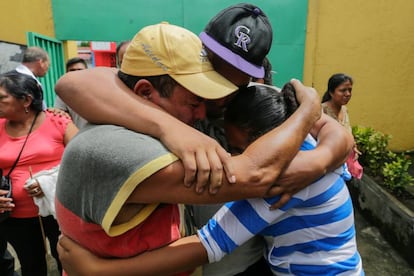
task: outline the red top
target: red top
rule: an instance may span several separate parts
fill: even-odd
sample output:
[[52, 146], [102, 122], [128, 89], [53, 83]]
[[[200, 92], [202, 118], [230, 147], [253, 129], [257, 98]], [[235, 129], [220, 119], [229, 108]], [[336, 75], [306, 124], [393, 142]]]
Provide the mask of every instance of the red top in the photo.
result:
[[[26, 181], [30, 176], [30, 168], [33, 175], [40, 171], [50, 169], [59, 164], [65, 147], [64, 142], [64, 136], [67, 125], [71, 120], [61, 116], [56, 116], [46, 111], [46, 116], [40, 127], [32, 132], [29, 137], [17, 165], [11, 174], [13, 199], [15, 206], [10, 217], [23, 218], [36, 217], [38, 214], [38, 209], [32, 198], [28, 196], [27, 192], [23, 187]], [[6, 131], [6, 119], [0, 117], [0, 166], [3, 170], [3, 174], [7, 175], [18, 155], [27, 136], [18, 137], [10, 137]]]

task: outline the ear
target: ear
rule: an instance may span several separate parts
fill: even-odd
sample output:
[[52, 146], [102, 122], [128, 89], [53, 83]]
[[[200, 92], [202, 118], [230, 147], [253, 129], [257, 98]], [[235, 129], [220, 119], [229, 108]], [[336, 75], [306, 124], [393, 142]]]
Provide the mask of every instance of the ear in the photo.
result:
[[33, 99], [31, 95], [26, 95], [28, 96], [25, 96], [23, 101], [23, 105], [25, 108], [29, 108], [30, 104], [31, 105], [33, 101]]
[[152, 84], [147, 80], [146, 79], [142, 79], [138, 81], [134, 87], [134, 93], [139, 96], [151, 101], [153, 98], [153, 96], [156, 91]]

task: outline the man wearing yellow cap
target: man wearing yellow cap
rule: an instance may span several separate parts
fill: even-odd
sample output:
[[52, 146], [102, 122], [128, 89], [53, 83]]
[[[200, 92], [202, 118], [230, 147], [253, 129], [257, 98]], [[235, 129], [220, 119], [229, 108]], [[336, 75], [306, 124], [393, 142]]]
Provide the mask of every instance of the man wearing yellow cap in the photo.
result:
[[[235, 170], [237, 183], [231, 184], [223, 177], [220, 192], [213, 196], [207, 193], [197, 194], [191, 189], [183, 186], [184, 169], [181, 161], [164, 147], [160, 141], [150, 136], [115, 125], [90, 125], [82, 129], [65, 150], [60, 169], [56, 192], [56, 211], [61, 232], [99, 256], [124, 258], [166, 245], [180, 237], [180, 214], [176, 203], [216, 203], [250, 197], [261, 197], [278, 193], [270, 190], [274, 180], [297, 152], [304, 138], [320, 114], [319, 99], [315, 91], [308, 91], [297, 81], [293, 81], [301, 106], [286, 124], [250, 147], [241, 156], [229, 158]], [[233, 93], [237, 88], [213, 69], [197, 36], [184, 28], [164, 23], [144, 27], [133, 39], [124, 58], [119, 77], [145, 104], [142, 108], [148, 108], [151, 103], [186, 124], [191, 124], [205, 117], [204, 99], [218, 99]], [[277, 160], [263, 160], [262, 154], [271, 146], [283, 150], [285, 158]], [[286, 133], [296, 132], [294, 139], [285, 139]]]

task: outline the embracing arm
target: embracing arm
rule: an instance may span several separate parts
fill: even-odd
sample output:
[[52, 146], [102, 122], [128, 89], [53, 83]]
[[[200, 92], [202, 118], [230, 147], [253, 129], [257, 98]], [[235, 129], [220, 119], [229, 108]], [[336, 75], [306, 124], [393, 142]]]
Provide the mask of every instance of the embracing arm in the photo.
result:
[[158, 107], [134, 94], [117, 76], [114, 69], [100, 67], [96, 68], [78, 71], [63, 75], [56, 84], [55, 90], [59, 97], [76, 112], [88, 121], [98, 124], [109, 124], [120, 125], [132, 130], [150, 135], [159, 139], [182, 160], [185, 167], [185, 185], [190, 186], [196, 182], [196, 187], [200, 190], [209, 183], [212, 192], [222, 184], [223, 168], [230, 182], [234, 182], [232, 167], [228, 153], [213, 139], [190, 127], [163, 111]]
[[148, 251], [139, 255], [130, 258], [116, 259], [106, 259], [97, 257], [68, 238], [64, 236], [60, 238], [57, 247], [58, 253], [64, 269], [70, 276], [92, 276], [97, 275], [101, 276], [134, 275], [170, 275], [182, 271], [191, 270], [195, 267], [208, 262], [207, 253], [197, 236], [193, 235], [176, 241], [171, 244], [156, 250]]
[[65, 147], [73, 137], [77, 134], [78, 130], [78, 128], [74, 125], [75, 124], [71, 122], [69, 123], [68, 123], [64, 136], [64, 141]]
[[354, 143], [353, 136], [341, 125], [336, 121], [323, 113], [322, 116], [312, 128], [311, 133], [318, 141], [318, 146], [313, 150], [300, 152], [294, 159], [289, 166], [281, 175], [277, 182], [277, 186], [274, 187], [274, 192], [279, 191], [282, 195], [280, 201], [271, 207], [275, 209], [280, 207], [286, 203], [294, 194], [328, 172], [332, 171], [342, 165], [346, 160]]
[[340, 166], [344, 164], [354, 144], [354, 139], [351, 133], [348, 131], [334, 119], [323, 113], [321, 118], [315, 125], [312, 129], [311, 133], [319, 142], [318, 146], [323, 147], [324, 151], [323, 156], [327, 156], [323, 159], [322, 166], [324, 171], [323, 174], [332, 171]]
[[[219, 192], [213, 196], [206, 194], [196, 194], [190, 189], [182, 187], [183, 169], [181, 161], [177, 161], [154, 174], [139, 185], [129, 198], [129, 203], [155, 203], [159, 202], [172, 203], [215, 203], [248, 198], [266, 196], [269, 189], [282, 171], [290, 162], [295, 155], [314, 122], [319, 118], [320, 110], [319, 98], [314, 90], [303, 86], [299, 81], [293, 80], [294, 85], [301, 103], [297, 111], [285, 122], [280, 126], [264, 135], [251, 144], [241, 155], [231, 157], [237, 180], [235, 184], [222, 186]], [[227, 184], [224, 178], [223, 182]]]

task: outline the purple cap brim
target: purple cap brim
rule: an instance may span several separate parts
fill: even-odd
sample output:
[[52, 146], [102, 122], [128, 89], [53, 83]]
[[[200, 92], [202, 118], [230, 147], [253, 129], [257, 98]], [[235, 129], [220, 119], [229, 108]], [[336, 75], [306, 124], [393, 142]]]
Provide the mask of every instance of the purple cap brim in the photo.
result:
[[232, 65], [241, 71], [253, 77], [258, 78], [264, 78], [264, 70], [263, 66], [258, 66], [251, 63], [247, 61], [227, 48], [220, 44], [206, 33], [202, 31], [199, 36], [205, 46], [224, 60]]

